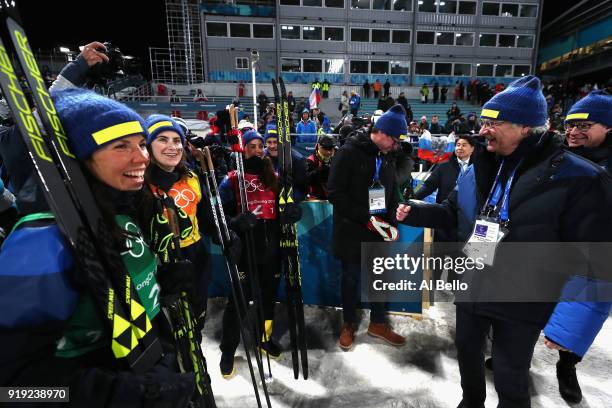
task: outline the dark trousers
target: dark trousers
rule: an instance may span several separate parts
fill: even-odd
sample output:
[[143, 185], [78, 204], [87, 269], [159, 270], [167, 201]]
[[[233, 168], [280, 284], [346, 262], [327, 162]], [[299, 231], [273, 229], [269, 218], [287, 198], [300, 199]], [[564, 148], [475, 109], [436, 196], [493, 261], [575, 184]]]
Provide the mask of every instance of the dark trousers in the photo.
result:
[[[360, 286], [361, 266], [359, 262], [348, 262], [343, 260], [341, 263], [342, 267], [342, 287], [341, 289], [342, 295], [343, 315], [344, 323], [357, 324], [356, 310], [360, 302], [360, 297], [361, 290]], [[386, 310], [387, 308], [385, 303], [374, 302], [370, 304], [371, 311], [370, 318], [371, 323], [382, 323], [386, 322]]]
[[529, 389], [529, 371], [535, 345], [540, 335], [541, 327], [524, 322], [503, 320], [480, 315], [468, 311], [458, 305], [456, 317], [456, 343], [463, 395], [463, 400], [467, 407], [483, 408], [486, 395], [484, 357], [485, 340], [491, 328], [493, 336], [492, 341], [492, 352], [495, 388], [498, 394], [499, 400], [498, 408], [527, 408], [531, 407]]
[[205, 313], [207, 309], [208, 291], [209, 285], [212, 279], [210, 260], [208, 254], [208, 250], [202, 240], [201, 240], [189, 246], [182, 248], [182, 253], [185, 258], [190, 260], [194, 264], [195, 270], [194, 282], [191, 289], [188, 293], [195, 316], [197, 317], [200, 330], [203, 329]]
[[[280, 274], [279, 268], [280, 262], [279, 258], [274, 258], [263, 264], [257, 264], [257, 270], [261, 291], [264, 320], [273, 320]], [[223, 353], [227, 353], [234, 354], [240, 342], [240, 330], [238, 318], [231, 292], [224, 312], [222, 321], [223, 333], [220, 348]], [[247, 302], [254, 297], [250, 289], [250, 283], [248, 277], [240, 281], [242, 286]], [[247, 271], [246, 265], [242, 265], [243, 261], [239, 267], [239, 271]], [[263, 329], [263, 322], [259, 322], [259, 328]], [[245, 319], [244, 313], [241, 313], [241, 319]], [[260, 319], [257, 313], [257, 319]], [[255, 340], [260, 342], [260, 339]]]
[[358, 113], [359, 108], [352, 108], [351, 107], [350, 112], [353, 116], [356, 116]]

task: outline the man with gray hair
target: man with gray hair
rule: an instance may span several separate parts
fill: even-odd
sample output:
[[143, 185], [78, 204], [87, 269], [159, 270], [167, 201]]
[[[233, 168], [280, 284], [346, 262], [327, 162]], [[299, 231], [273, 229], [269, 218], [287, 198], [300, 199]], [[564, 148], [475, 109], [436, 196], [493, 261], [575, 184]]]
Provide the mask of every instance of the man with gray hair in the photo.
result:
[[[530, 408], [529, 369], [535, 345], [555, 305], [554, 296], [527, 298], [521, 291], [562, 286], [563, 280], [554, 281], [543, 271], [524, 272], [531, 265], [519, 256], [509, 257], [506, 250], [497, 247], [500, 242], [529, 243], [529, 248], [536, 247], [538, 243], [563, 242], [612, 242], [605, 209], [606, 189], [610, 189], [609, 178], [602, 168], [578, 156], [565, 152], [560, 140], [545, 127], [547, 116], [546, 101], [542, 93], [540, 80], [534, 76], [526, 76], [515, 81], [483, 105], [481, 135], [487, 139], [487, 150], [493, 163], [488, 174], [477, 177], [470, 171], [457, 181], [457, 187], [442, 204], [425, 204], [413, 201], [399, 206], [396, 215], [397, 220], [410, 225], [434, 227], [462, 227], [461, 223], [471, 225], [470, 242], [478, 241], [493, 244], [486, 248], [491, 258], [495, 255], [495, 268], [482, 271], [474, 278], [491, 285], [487, 288], [498, 294], [499, 298], [457, 303], [456, 326], [456, 343], [463, 395], [460, 408], [483, 408], [486, 395], [484, 367], [484, 346], [488, 333], [492, 331], [492, 349], [494, 381], [499, 400], [498, 408]], [[499, 291], [508, 288], [507, 282], [512, 282], [516, 288], [504, 297]], [[528, 279], [530, 287], [525, 285], [523, 279]], [[574, 272], [558, 270], [558, 274]], [[499, 267], [503, 273], [494, 274]]]

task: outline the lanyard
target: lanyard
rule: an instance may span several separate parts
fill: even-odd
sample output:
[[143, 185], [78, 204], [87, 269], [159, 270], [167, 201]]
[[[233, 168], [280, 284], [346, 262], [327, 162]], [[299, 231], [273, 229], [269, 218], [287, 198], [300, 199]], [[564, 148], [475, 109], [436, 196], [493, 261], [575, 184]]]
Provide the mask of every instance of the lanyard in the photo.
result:
[[373, 185], [377, 183], [380, 184], [379, 181], [380, 168], [382, 163], [382, 156], [381, 158], [379, 154], [376, 158], [376, 169], [375, 174], [373, 180]]
[[497, 209], [497, 205], [500, 201], [500, 195], [501, 199], [499, 218], [500, 222], [507, 222], [509, 219], [508, 204], [511, 187], [516, 170], [522, 162], [522, 159], [511, 172], [504, 188], [503, 197], [502, 194], [502, 189], [501, 182], [499, 179], [505, 162], [503, 160], [498, 171], [491, 191], [488, 198], [483, 207], [482, 212], [485, 213], [488, 207], [492, 207], [493, 210]]

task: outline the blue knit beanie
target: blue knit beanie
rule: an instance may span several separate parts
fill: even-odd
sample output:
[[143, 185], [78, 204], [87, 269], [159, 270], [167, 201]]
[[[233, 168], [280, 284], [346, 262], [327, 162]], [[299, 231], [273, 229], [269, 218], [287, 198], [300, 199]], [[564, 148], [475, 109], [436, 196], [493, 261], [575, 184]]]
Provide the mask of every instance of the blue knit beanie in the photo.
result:
[[106, 145], [124, 137], [140, 134], [147, 137], [146, 125], [143, 119], [135, 112], [123, 104], [90, 91], [80, 88], [71, 88], [52, 93], [57, 113], [69, 140], [70, 147], [78, 159], [86, 160], [97, 150]]
[[401, 104], [396, 104], [376, 120], [375, 128], [396, 139], [403, 139], [407, 133], [406, 111], [404, 109]]
[[264, 137], [266, 143], [269, 138], [278, 138], [277, 126], [273, 123], [269, 123], [266, 127]]
[[150, 145], [158, 136], [161, 132], [166, 131], [173, 131], [179, 135], [181, 139], [181, 143], [185, 146], [185, 135], [181, 126], [172, 118], [168, 116], [159, 114], [153, 114], [148, 117], [146, 121], [147, 128], [148, 134], [147, 141], [147, 145]]
[[243, 145], [245, 146], [251, 142], [252, 140], [257, 139], [261, 140], [262, 143], [266, 143], [265, 142], [262, 136], [255, 130], [249, 130], [242, 135], [243, 141]]
[[481, 114], [481, 118], [499, 120], [527, 126], [541, 126], [546, 124], [547, 116], [547, 105], [546, 100], [541, 90], [541, 81], [535, 76], [530, 75], [521, 78], [509, 84], [507, 88], [494, 96], [484, 105]]
[[608, 127], [612, 127], [612, 95], [603, 90], [596, 90], [591, 92], [583, 98], [576, 102], [570, 109], [566, 117], [565, 121], [576, 120], [586, 120], [596, 122]]

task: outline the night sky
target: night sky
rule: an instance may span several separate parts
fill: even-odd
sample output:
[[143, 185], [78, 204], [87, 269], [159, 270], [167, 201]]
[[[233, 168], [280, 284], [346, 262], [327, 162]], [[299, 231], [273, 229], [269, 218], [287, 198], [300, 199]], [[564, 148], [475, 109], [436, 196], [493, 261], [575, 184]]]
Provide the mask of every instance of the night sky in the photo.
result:
[[23, 24], [33, 50], [41, 49], [49, 51], [60, 46], [67, 47], [74, 51], [81, 45], [94, 41], [109, 41], [119, 48], [123, 54], [137, 56], [144, 62], [145, 70], [149, 71], [148, 52], [149, 46], [158, 47], [168, 47], [164, 0], [135, 0], [73, 1], [42, 2], [33, 0], [17, 1]]

